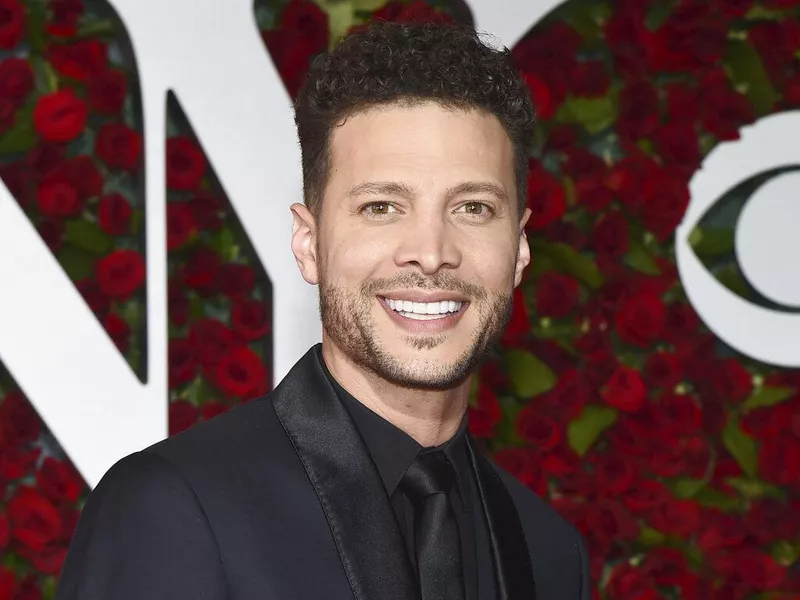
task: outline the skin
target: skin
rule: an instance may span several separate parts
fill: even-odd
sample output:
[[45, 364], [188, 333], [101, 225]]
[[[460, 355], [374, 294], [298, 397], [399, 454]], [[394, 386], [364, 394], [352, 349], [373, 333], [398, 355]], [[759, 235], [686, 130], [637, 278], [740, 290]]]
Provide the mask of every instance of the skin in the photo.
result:
[[[391, 105], [356, 113], [333, 130], [331, 141], [332, 169], [317, 217], [303, 204], [294, 204], [292, 249], [304, 280], [319, 287], [323, 332], [323, 357], [334, 378], [358, 400], [427, 447], [444, 443], [455, 434], [467, 409], [471, 373], [487, 348], [499, 338], [510, 314], [511, 296], [531, 258], [523, 227], [531, 213], [527, 208], [520, 219], [517, 206], [511, 141], [497, 118], [482, 111], [445, 108], [432, 101], [410, 105]], [[389, 309], [386, 298], [420, 301], [461, 300], [464, 305], [457, 315], [425, 321], [406, 318]]]

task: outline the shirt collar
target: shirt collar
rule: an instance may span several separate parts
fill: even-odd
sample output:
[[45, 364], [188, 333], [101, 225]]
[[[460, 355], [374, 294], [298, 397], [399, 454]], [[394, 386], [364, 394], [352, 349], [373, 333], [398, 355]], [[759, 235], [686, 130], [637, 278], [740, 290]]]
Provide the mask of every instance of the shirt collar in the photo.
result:
[[436, 447], [425, 448], [403, 431], [363, 404], [342, 387], [329, 371], [322, 360], [323, 369], [355, 424], [377, 467], [389, 496], [392, 496], [406, 471], [420, 453], [438, 450], [442, 450], [454, 469], [457, 489], [461, 499], [465, 498], [464, 490], [465, 480], [470, 469], [466, 446], [467, 426], [467, 415], [465, 414], [457, 431], [451, 439]]

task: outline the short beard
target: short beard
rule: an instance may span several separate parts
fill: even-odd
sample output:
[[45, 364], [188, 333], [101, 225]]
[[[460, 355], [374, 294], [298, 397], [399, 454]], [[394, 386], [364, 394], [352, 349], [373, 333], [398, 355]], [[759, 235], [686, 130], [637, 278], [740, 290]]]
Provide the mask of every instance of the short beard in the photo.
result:
[[[387, 381], [405, 388], [424, 390], [439, 390], [452, 389], [461, 383], [476, 369], [486, 353], [498, 342], [511, 317], [512, 303], [511, 293], [489, 293], [481, 287], [466, 283], [447, 272], [440, 272], [429, 278], [415, 272], [405, 272], [396, 277], [368, 280], [357, 293], [349, 292], [331, 283], [320, 268], [319, 297], [321, 320], [326, 333], [351, 361]], [[377, 293], [402, 287], [455, 292], [465, 295], [471, 303], [466, 310], [474, 309], [479, 311], [479, 323], [472, 335], [469, 347], [449, 364], [429, 365], [417, 369], [399, 360], [389, 351], [381, 346], [376, 334], [371, 312]], [[421, 350], [432, 349], [445, 341], [446, 335], [434, 335], [427, 337], [408, 337], [407, 341], [411, 347]]]

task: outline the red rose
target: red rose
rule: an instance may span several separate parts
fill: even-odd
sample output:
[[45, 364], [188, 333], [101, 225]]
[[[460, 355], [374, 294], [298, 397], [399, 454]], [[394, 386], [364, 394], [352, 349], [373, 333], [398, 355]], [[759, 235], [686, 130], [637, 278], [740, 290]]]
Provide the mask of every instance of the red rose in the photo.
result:
[[99, 170], [91, 157], [85, 155], [81, 155], [70, 159], [60, 164], [50, 175], [55, 176], [63, 177], [68, 180], [77, 191], [83, 200], [99, 195], [103, 187], [103, 179]]
[[0, 61], [0, 97], [8, 100], [17, 108], [26, 98], [33, 88], [34, 80], [34, 76], [29, 62], [24, 59], [13, 57]]
[[516, 44], [512, 51], [512, 56], [517, 66], [524, 70], [535, 71], [545, 65], [552, 66], [560, 70], [564, 70], [574, 64], [581, 42], [581, 38], [577, 31], [562, 21], [558, 21], [544, 31], [539, 30], [533, 35], [528, 35]]
[[188, 429], [198, 421], [199, 417], [199, 413], [196, 407], [186, 400], [177, 400], [171, 402], [169, 406], [169, 435], [172, 436]]
[[649, 576], [641, 569], [632, 565], [626, 561], [621, 561], [614, 569], [608, 582], [607, 587], [609, 598], [616, 600], [660, 600], [660, 596], [656, 589], [655, 584]]
[[23, 5], [16, 0], [2, 0], [0, 3], [0, 48], [7, 50], [13, 49], [20, 41], [24, 33], [25, 21], [25, 10]]
[[141, 254], [134, 250], [117, 250], [97, 262], [96, 269], [96, 277], [101, 290], [108, 296], [122, 300], [126, 300], [141, 287], [145, 280], [145, 265]]
[[35, 550], [42, 550], [59, 535], [62, 523], [60, 515], [51, 502], [34, 488], [21, 486], [17, 490], [8, 503], [7, 511], [11, 527], [11, 533], [13, 537], [29, 548]]
[[645, 225], [660, 241], [664, 241], [675, 229], [682, 219], [688, 205], [690, 196], [684, 170], [665, 168], [651, 172], [650, 178], [645, 181], [642, 193], [641, 215]]
[[201, 408], [201, 415], [204, 420], [208, 420], [213, 418], [228, 411], [232, 407], [215, 400], [211, 400], [204, 403]]
[[[0, 512], [0, 550], [5, 549], [8, 545], [10, 541], [10, 526], [6, 515], [4, 512]], [[2, 585], [0, 582], [0, 590]], [[3, 598], [2, 594], [0, 598]]]
[[545, 452], [554, 448], [559, 444], [562, 439], [562, 433], [560, 427], [552, 418], [539, 414], [538, 407], [533, 404], [528, 404], [520, 410], [517, 416], [516, 428], [520, 437], [540, 452]]
[[580, 289], [579, 283], [571, 277], [554, 272], [546, 272], [537, 280], [535, 298], [536, 310], [540, 315], [550, 317], [563, 317], [571, 313], [577, 302]]
[[528, 87], [535, 111], [536, 118], [543, 121], [548, 120], [554, 116], [558, 107], [557, 103], [555, 102], [551, 91], [548, 85], [543, 79], [532, 73], [522, 72], [523, 79]]
[[67, 551], [67, 547], [50, 548], [38, 553], [31, 558], [31, 562], [36, 570], [44, 574], [56, 576], [60, 574], [61, 569], [66, 558]]
[[622, 9], [615, 10], [613, 16], [606, 22], [604, 34], [614, 56], [616, 70], [626, 78], [634, 78], [639, 77], [645, 73], [648, 67], [646, 52], [642, 51], [649, 46], [653, 35], [647, 28], [645, 24], [645, 15], [643, 6], [630, 3]]
[[181, 269], [181, 278], [186, 286], [197, 291], [204, 296], [209, 295], [214, 292], [213, 287], [220, 269], [220, 260], [217, 254], [209, 249], [201, 247], [194, 251], [188, 261]]
[[106, 163], [110, 168], [118, 168], [129, 171], [137, 170], [141, 165], [142, 139], [140, 134], [122, 123], [109, 123], [102, 125], [97, 133], [95, 145], [95, 151], [98, 157]]
[[33, 121], [36, 131], [46, 140], [54, 142], [67, 142], [76, 138], [83, 132], [87, 117], [87, 108], [84, 102], [69, 89], [65, 89], [41, 96], [38, 100], [33, 113]]
[[701, 522], [701, 509], [695, 501], [671, 499], [655, 509], [650, 520], [650, 525], [665, 534], [686, 537], [696, 532]]
[[42, 593], [38, 581], [38, 576], [35, 574], [29, 574], [19, 584], [16, 595], [13, 600], [42, 600]]
[[21, 391], [9, 391], [0, 405], [0, 424], [5, 425], [5, 434], [17, 444], [22, 445], [31, 443], [37, 440], [41, 433], [42, 423], [39, 417]]
[[127, 82], [124, 75], [120, 71], [112, 70], [106, 70], [90, 80], [87, 86], [87, 95], [88, 103], [92, 110], [104, 115], [112, 115], [119, 112], [122, 108], [127, 95]]
[[619, 211], [614, 211], [601, 218], [594, 227], [591, 237], [591, 246], [598, 255], [614, 257], [619, 257], [626, 253], [628, 249], [628, 222]]
[[538, 465], [539, 454], [527, 448], [508, 448], [499, 451], [494, 454], [492, 458], [496, 464], [513, 476], [524, 485], [531, 489], [541, 496], [546, 496], [547, 487], [546, 482]]
[[316, 53], [322, 52], [328, 47], [329, 23], [328, 15], [316, 4], [309, 0], [291, 0], [285, 6], [281, 15], [281, 29], [288, 32], [293, 36], [303, 37], [313, 41], [317, 44]]
[[615, 500], [607, 498], [591, 503], [587, 507], [588, 511], [587, 518], [587, 526], [593, 537], [598, 538], [601, 543], [622, 542], [635, 539], [639, 532], [639, 526], [632, 516], [622, 504]]
[[703, 101], [699, 104], [702, 108], [702, 123], [706, 130], [721, 140], [736, 140], [740, 138], [739, 129], [743, 126], [754, 122], [756, 117], [754, 109], [750, 101], [746, 96], [726, 87], [716, 86], [710, 91], [703, 95]]
[[37, 226], [37, 230], [44, 241], [51, 250], [52, 252], [57, 253], [61, 248], [63, 241], [64, 225], [62, 221], [47, 219], [43, 219]]
[[46, 29], [49, 34], [58, 37], [73, 37], [76, 33], [78, 19], [84, 14], [84, 9], [83, 0], [50, 0], [49, 6], [52, 16], [50, 23], [46, 24]]
[[606, 165], [602, 158], [582, 148], [572, 148], [566, 152], [566, 161], [562, 168], [564, 173], [568, 174], [573, 180], [578, 201], [592, 212], [598, 212], [606, 207], [613, 200], [613, 191], [606, 186]]
[[637, 214], [641, 211], [644, 201], [643, 197], [648, 181], [652, 178], [652, 173], [660, 168], [651, 158], [643, 154], [634, 154], [626, 157], [613, 166], [607, 178], [608, 187], [615, 191], [620, 202], [628, 209]]
[[474, 437], [479, 438], [490, 437], [494, 435], [494, 428], [499, 422], [502, 415], [499, 403], [495, 394], [488, 386], [482, 384], [479, 387], [476, 397], [476, 404], [468, 406], [468, 421], [470, 431]]
[[647, 557], [641, 568], [654, 580], [657, 585], [665, 587], [679, 586], [688, 573], [688, 563], [681, 551], [674, 548], [659, 547], [652, 551]]
[[655, 294], [644, 291], [633, 295], [627, 298], [616, 316], [615, 324], [617, 333], [623, 341], [642, 347], [649, 347], [659, 336], [663, 328], [665, 317], [665, 309], [662, 299]]
[[549, 172], [540, 167], [532, 166], [528, 186], [528, 208], [532, 210], [530, 218], [527, 223], [527, 227], [534, 230], [542, 229], [561, 218], [566, 210], [566, 196], [560, 181]]
[[670, 121], [675, 123], [680, 122], [693, 123], [697, 121], [699, 116], [700, 101], [697, 90], [684, 84], [675, 83], [666, 87], [667, 113]]
[[724, 550], [742, 545], [748, 532], [744, 528], [740, 516], [730, 515], [715, 511], [708, 511], [703, 520], [696, 539], [697, 546], [707, 554], [714, 555]]
[[62, 75], [71, 79], [83, 82], [102, 73], [107, 70], [107, 48], [106, 44], [96, 39], [89, 39], [67, 44], [55, 44], [48, 47], [47, 57], [55, 69]]
[[736, 403], [743, 401], [752, 394], [752, 377], [748, 371], [734, 358], [719, 361], [710, 376], [714, 386], [714, 388], [723, 400]]
[[659, 397], [657, 405], [653, 407], [658, 416], [656, 425], [664, 436], [681, 436], [690, 435], [702, 429], [702, 415], [701, 408], [697, 400], [692, 396], [687, 394], [681, 395], [670, 392], [666, 392]]
[[111, 235], [123, 235], [129, 232], [132, 210], [126, 198], [121, 194], [117, 192], [101, 196], [98, 207], [98, 220], [101, 227], [105, 232]]
[[800, 394], [793, 399], [785, 401], [777, 406], [769, 407], [762, 407], [747, 411], [742, 419], [742, 427], [745, 432], [759, 439], [767, 439], [778, 435], [786, 431], [800, 438]]
[[296, 34], [289, 30], [264, 31], [263, 39], [279, 72], [290, 97], [295, 98], [308, 70], [311, 57], [319, 52], [320, 41], [311, 37]]
[[698, 135], [693, 123], [670, 123], [660, 127], [651, 135], [656, 149], [665, 164], [677, 166], [689, 170], [693, 170], [699, 165], [701, 158]]
[[169, 375], [169, 383], [170, 389], [175, 389], [195, 378], [197, 373], [197, 364], [195, 359], [194, 346], [189, 340], [183, 339], [173, 338], [169, 340], [168, 353]]
[[212, 367], [224, 356], [229, 354], [242, 343], [237, 335], [217, 319], [206, 318], [198, 321], [193, 325], [189, 334], [189, 338], [196, 358], [206, 368]]
[[645, 479], [640, 481], [633, 487], [624, 492], [621, 498], [622, 503], [633, 513], [639, 515], [646, 515], [651, 513], [655, 509], [667, 502], [671, 495], [670, 491], [660, 482], [648, 479]]
[[84, 488], [84, 483], [80, 475], [71, 463], [46, 456], [36, 475], [36, 479], [39, 489], [55, 502], [77, 502]]
[[758, 469], [761, 476], [764, 480], [778, 485], [787, 486], [796, 485], [800, 480], [800, 439], [787, 433], [777, 437], [764, 440], [761, 446]]
[[607, 383], [601, 394], [606, 403], [625, 412], [635, 412], [641, 409], [644, 405], [646, 397], [646, 389], [638, 370], [619, 365]]
[[619, 113], [617, 123], [617, 128], [621, 136], [630, 141], [635, 141], [651, 134], [656, 130], [659, 121], [658, 106], [658, 98], [655, 88], [648, 82], [643, 81], [627, 84], [620, 93], [619, 100]]
[[218, 274], [217, 282], [221, 293], [231, 298], [236, 298], [248, 295], [253, 289], [255, 285], [255, 274], [253, 270], [249, 265], [231, 263], [222, 265]]
[[753, 5], [755, 0], [724, 0], [718, 3], [718, 4], [725, 16], [730, 18], [741, 17], [746, 14]]
[[104, 328], [121, 353], [126, 353], [129, 347], [130, 333], [130, 328], [125, 320], [115, 314], [109, 313], [103, 322]]
[[9, 599], [16, 598], [15, 593], [17, 586], [16, 574], [12, 571], [0, 565], [0, 598], [5, 599]]
[[220, 360], [215, 371], [217, 386], [226, 394], [245, 399], [250, 399], [266, 388], [267, 371], [262, 361], [257, 354], [247, 347], [238, 347]]
[[270, 328], [266, 305], [263, 301], [253, 300], [245, 298], [234, 301], [231, 311], [231, 324], [234, 330], [246, 341], [252, 341], [261, 338], [269, 332]]
[[738, 587], [744, 586], [754, 591], [769, 591], [778, 589], [785, 577], [785, 570], [773, 557], [756, 549], [748, 548], [740, 548], [732, 552], [714, 557], [710, 562], [716, 573], [729, 583]]
[[[36, 448], [27, 451], [21, 446], [7, 446], [0, 449], [0, 481], [12, 481], [21, 479], [26, 477], [34, 471], [36, 463], [41, 453], [41, 448]], [[14, 433], [6, 431], [10, 438]]]
[[594, 475], [603, 494], [612, 497], [624, 492], [636, 484], [639, 477], [632, 458], [615, 453], [605, 453], [603, 454], [595, 454], [591, 460]]
[[195, 223], [198, 229], [208, 231], [216, 231], [222, 226], [222, 215], [224, 208], [223, 202], [215, 196], [207, 194], [200, 194], [193, 197], [189, 202]]
[[88, 279], [76, 282], [76, 287], [83, 298], [92, 311], [99, 317], [105, 314], [110, 309], [110, 299], [101, 291], [99, 286], [95, 280]]
[[681, 361], [676, 355], [665, 352], [658, 352], [649, 356], [644, 370], [645, 380], [651, 388], [663, 388], [672, 389], [682, 380], [683, 372]]
[[788, 66], [793, 63], [795, 51], [800, 43], [800, 28], [794, 19], [785, 19], [781, 21], [762, 21], [751, 27], [748, 32], [748, 37], [757, 50], [767, 71], [773, 79], [780, 81]]
[[591, 60], [577, 63], [570, 74], [570, 87], [573, 94], [577, 96], [594, 97], [603, 96], [606, 92], [610, 83], [610, 78], [604, 61], [600, 60]]
[[561, 374], [555, 387], [537, 399], [537, 405], [561, 421], [570, 421], [578, 417], [592, 394], [586, 376], [573, 368], [569, 368]]
[[728, 25], [712, 12], [709, 3], [701, 2], [687, 2], [678, 4], [666, 23], [654, 34], [652, 42], [649, 47], [651, 60], [654, 69], [670, 72], [693, 71], [706, 68], [721, 59], [725, 48]]
[[501, 342], [503, 346], [510, 346], [521, 343], [531, 332], [531, 327], [525, 303], [525, 298], [521, 289], [518, 287], [514, 289], [512, 296], [512, 312], [510, 320], [503, 334]]
[[787, 501], [783, 501], [769, 498], [763, 498], [752, 501], [750, 508], [742, 517], [746, 534], [754, 537], [758, 545], [768, 545], [783, 539], [790, 540], [800, 539], [800, 500], [795, 499]]
[[167, 249], [171, 251], [179, 248], [185, 244], [196, 230], [193, 218], [193, 214], [190, 206], [185, 202], [178, 202], [172, 201], [167, 204]]
[[67, 178], [54, 174], [41, 181], [37, 187], [36, 197], [39, 209], [43, 216], [58, 218], [75, 217], [83, 211], [83, 202], [75, 188]]
[[693, 308], [687, 303], [679, 301], [671, 302], [666, 308], [665, 325], [662, 334], [665, 340], [673, 344], [677, 344], [691, 338], [696, 332], [699, 325], [699, 319]]
[[197, 187], [205, 174], [206, 166], [206, 160], [201, 150], [190, 138], [180, 136], [168, 139], [166, 152], [167, 168], [167, 185], [169, 189], [178, 190], [190, 190]]

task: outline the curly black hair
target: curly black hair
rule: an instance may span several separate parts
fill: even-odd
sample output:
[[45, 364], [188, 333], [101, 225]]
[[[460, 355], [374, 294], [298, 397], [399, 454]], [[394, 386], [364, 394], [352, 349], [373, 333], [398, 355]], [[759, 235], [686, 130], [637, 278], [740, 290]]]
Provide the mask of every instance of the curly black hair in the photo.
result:
[[377, 22], [346, 37], [334, 50], [315, 59], [296, 99], [295, 117], [301, 149], [305, 204], [317, 215], [330, 170], [330, 140], [333, 127], [342, 123], [350, 115], [377, 105], [434, 101], [446, 107], [461, 109], [479, 109], [497, 116], [514, 146], [517, 193], [520, 215], [524, 210], [527, 195], [528, 159], [527, 147], [534, 130], [534, 109], [527, 86], [513, 66], [509, 50], [491, 48], [470, 26], [423, 23], [407, 24]]

